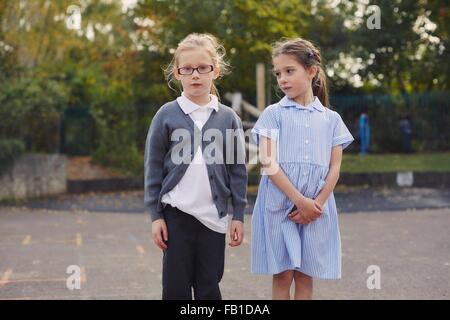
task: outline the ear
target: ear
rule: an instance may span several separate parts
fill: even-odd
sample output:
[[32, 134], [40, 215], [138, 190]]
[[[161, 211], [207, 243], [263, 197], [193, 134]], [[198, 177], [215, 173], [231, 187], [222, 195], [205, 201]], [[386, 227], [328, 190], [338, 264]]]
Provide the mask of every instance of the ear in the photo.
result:
[[308, 70], [308, 74], [310, 79], [312, 80], [318, 72], [319, 71], [317, 66], [311, 66]]
[[213, 78], [214, 80], [218, 78], [220, 74], [220, 67], [218, 66], [216, 67], [214, 67], [213, 74]]
[[176, 80], [181, 81], [180, 74], [179, 76], [177, 68], [174, 67], [173, 74]]

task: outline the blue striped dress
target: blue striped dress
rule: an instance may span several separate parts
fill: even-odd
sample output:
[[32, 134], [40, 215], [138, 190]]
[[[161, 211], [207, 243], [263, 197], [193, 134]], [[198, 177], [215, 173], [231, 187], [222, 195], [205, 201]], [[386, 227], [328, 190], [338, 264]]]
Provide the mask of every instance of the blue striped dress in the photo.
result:
[[[339, 279], [341, 275], [341, 246], [339, 228], [335, 199], [332, 193], [325, 203], [321, 217], [307, 225], [297, 224], [288, 219], [288, 213], [292, 211], [294, 205], [276, 185], [264, 174], [260, 181], [259, 189], [252, 217], [251, 272], [259, 274], [277, 274], [286, 270], [296, 270], [313, 277], [324, 279]], [[339, 114], [323, 106], [317, 96], [306, 108], [285, 96], [281, 101], [266, 108], [257, 121], [252, 131], [254, 140], [258, 143], [261, 135], [277, 141], [277, 161], [289, 179], [304, 196], [314, 199], [323, 187], [329, 167], [332, 147], [338, 145], [346, 147], [352, 142], [353, 138]]]

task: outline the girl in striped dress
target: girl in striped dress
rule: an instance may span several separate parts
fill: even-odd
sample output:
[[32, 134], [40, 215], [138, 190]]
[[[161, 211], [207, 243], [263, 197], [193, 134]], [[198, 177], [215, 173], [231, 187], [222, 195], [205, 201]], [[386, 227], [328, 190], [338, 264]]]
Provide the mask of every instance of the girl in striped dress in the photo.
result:
[[274, 46], [272, 57], [274, 75], [281, 90], [285, 95], [278, 103], [268, 106], [261, 115], [252, 131], [254, 139], [259, 145], [263, 175], [261, 179], [252, 218], [251, 268], [253, 273], [273, 275], [272, 299], [290, 299], [290, 286], [295, 283], [294, 299], [312, 299], [313, 278], [330, 279], [339, 279], [341, 275], [341, 247], [337, 212], [333, 191], [338, 180], [343, 150], [354, 140], [338, 113], [329, 109], [326, 76], [321, 64], [320, 50], [309, 41], [298, 38], [278, 43]]

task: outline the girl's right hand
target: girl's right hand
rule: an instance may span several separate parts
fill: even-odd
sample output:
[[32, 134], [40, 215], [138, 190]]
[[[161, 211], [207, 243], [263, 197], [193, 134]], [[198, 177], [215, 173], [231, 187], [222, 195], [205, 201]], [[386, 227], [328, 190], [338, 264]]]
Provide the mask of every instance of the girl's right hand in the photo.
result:
[[169, 241], [168, 240], [168, 235], [167, 226], [164, 219], [159, 219], [152, 222], [152, 235], [154, 243], [161, 249], [163, 250], [167, 249], [167, 246], [165, 242]]
[[305, 224], [309, 223], [317, 219], [321, 216], [323, 209], [321, 205], [315, 200], [309, 198], [305, 198], [300, 203], [296, 204], [297, 210], [294, 210], [290, 215], [289, 213], [289, 218], [295, 222], [300, 218], [298, 217], [294, 217], [298, 214], [301, 215], [300, 223]]

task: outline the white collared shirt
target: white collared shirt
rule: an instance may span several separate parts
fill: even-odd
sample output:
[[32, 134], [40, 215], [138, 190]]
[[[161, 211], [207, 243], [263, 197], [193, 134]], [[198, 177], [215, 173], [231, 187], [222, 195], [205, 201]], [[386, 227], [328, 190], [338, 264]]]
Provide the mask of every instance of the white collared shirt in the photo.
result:
[[[192, 161], [189, 165], [184, 175], [176, 186], [162, 197], [162, 202], [177, 208], [180, 210], [193, 216], [206, 226], [212, 230], [221, 233], [227, 233], [228, 223], [228, 216], [220, 218], [216, 207], [213, 201], [207, 169], [203, 156], [202, 150], [200, 145], [197, 150]], [[201, 130], [213, 111], [218, 111], [218, 98], [214, 95], [210, 95], [210, 102], [203, 106], [199, 106], [190, 100], [183, 94], [176, 99], [179, 105], [185, 114], [189, 114], [195, 125]]]

